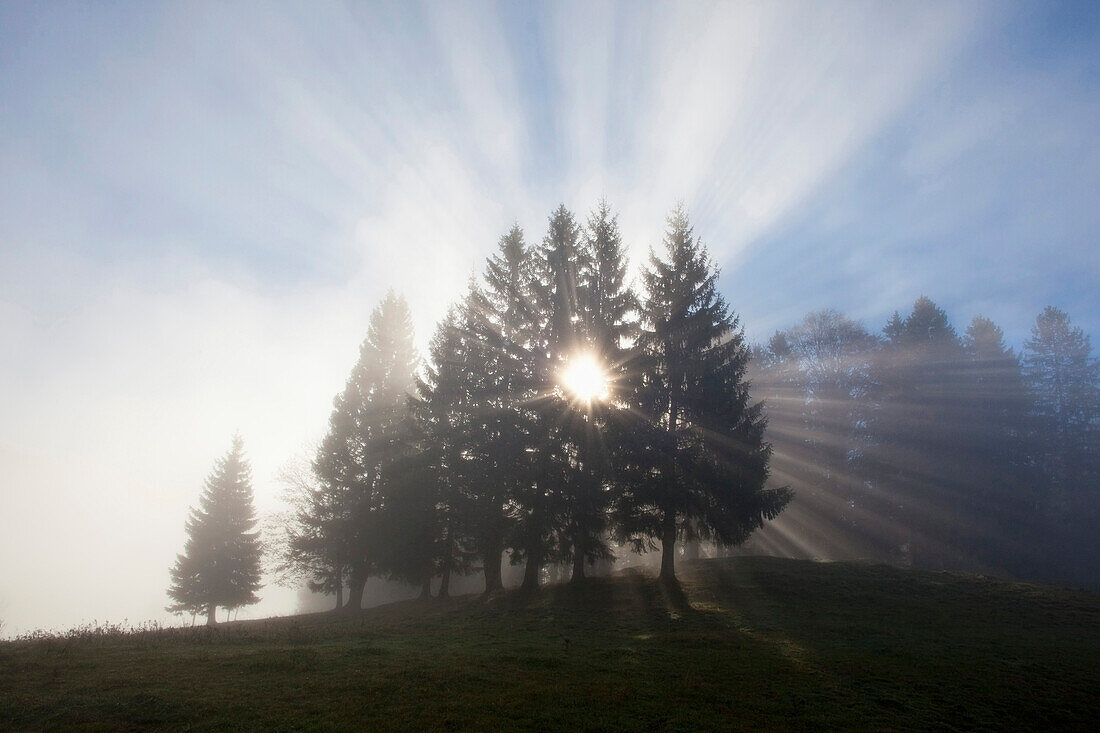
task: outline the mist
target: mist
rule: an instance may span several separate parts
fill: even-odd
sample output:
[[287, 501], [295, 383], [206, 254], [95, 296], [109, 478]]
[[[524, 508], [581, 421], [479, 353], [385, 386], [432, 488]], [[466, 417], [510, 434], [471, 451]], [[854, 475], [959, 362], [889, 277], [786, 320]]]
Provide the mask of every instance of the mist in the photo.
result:
[[[1094, 590], [1100, 587], [1100, 314], [1100, 94], [1100, 8], [1090, 3], [324, 3], [295, 6], [229, 3], [0, 5], [0, 640], [112, 622], [188, 628], [215, 611], [218, 623], [383, 607], [379, 620], [428, 598], [513, 597], [591, 577], [625, 608], [683, 568], [687, 595], [662, 595], [675, 620], [721, 605], [737, 568], [773, 572], [753, 558], [869, 564]], [[241, 534], [254, 539], [255, 597], [198, 598], [190, 556], [228, 485]], [[694, 276], [709, 334], [696, 353], [673, 353], [674, 283]], [[222, 472], [238, 436], [237, 475]]]

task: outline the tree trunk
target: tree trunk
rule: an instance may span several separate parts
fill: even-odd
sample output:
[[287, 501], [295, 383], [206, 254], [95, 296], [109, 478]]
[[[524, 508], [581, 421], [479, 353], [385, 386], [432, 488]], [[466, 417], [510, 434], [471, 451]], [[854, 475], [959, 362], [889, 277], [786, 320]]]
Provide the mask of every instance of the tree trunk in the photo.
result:
[[419, 597], [422, 599], [429, 598], [431, 597], [431, 577], [426, 577], [422, 583], [421, 592]]
[[662, 530], [662, 558], [660, 574], [660, 580], [673, 583], [676, 579], [675, 570], [675, 552], [676, 530], [675, 514], [670, 511], [665, 514]]
[[536, 546], [534, 547], [528, 546], [527, 559], [522, 583], [520, 589], [523, 592], [532, 592], [538, 589], [539, 583], [539, 577], [541, 570], [541, 547]]
[[367, 578], [365, 571], [355, 569], [352, 573], [349, 583], [349, 595], [344, 610], [350, 613], [358, 612], [361, 608], [362, 600]]
[[343, 606], [343, 586], [342, 582], [336, 587], [336, 605], [334, 610], [339, 611]]
[[573, 571], [572, 569], [571, 583], [580, 584], [586, 579], [585, 570], [586, 553], [582, 541], [576, 540], [574, 544]]
[[449, 598], [449, 586], [451, 575], [451, 570], [449, 562], [448, 565], [444, 568], [438, 593], [438, 598], [443, 599]]
[[216, 605], [212, 603], [208, 604], [207, 611], [207, 626], [214, 626], [217, 624], [216, 615]]
[[537, 590], [539, 585], [539, 577], [543, 560], [542, 535], [542, 494], [544, 490], [544, 486], [538, 485], [536, 489], [535, 499], [529, 519], [526, 534], [526, 554], [527, 558], [524, 575], [520, 590], [524, 592], [533, 592]]
[[443, 561], [442, 576], [437, 598], [444, 599], [449, 598], [449, 586], [451, 575], [453, 555], [453, 544], [448, 543], [448, 548]]
[[502, 577], [502, 559], [501, 544], [497, 538], [493, 538], [493, 540], [486, 543], [486, 549], [483, 559], [483, 569], [485, 580], [485, 593], [488, 594], [503, 588]]
[[454, 558], [454, 531], [452, 522], [449, 520], [447, 524], [446, 533], [446, 550], [442, 562], [442, 576], [439, 590], [438, 597], [442, 599], [449, 597], [449, 586]]
[[[661, 581], [672, 583], [676, 581], [675, 568], [676, 513], [671, 509], [665, 509], [662, 526], [662, 558], [660, 576]], [[670, 395], [668, 430], [675, 446], [678, 428], [679, 410], [679, 396], [675, 387]], [[675, 458], [670, 458], [662, 473], [664, 480], [675, 485], [676, 479]], [[679, 380], [670, 379], [670, 384], [674, 385], [679, 384]]]

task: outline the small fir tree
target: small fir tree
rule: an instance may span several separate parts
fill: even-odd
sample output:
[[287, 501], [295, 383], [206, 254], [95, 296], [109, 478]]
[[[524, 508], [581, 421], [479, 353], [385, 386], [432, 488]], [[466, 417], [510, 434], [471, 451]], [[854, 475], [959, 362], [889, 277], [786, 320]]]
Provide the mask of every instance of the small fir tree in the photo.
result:
[[219, 459], [207, 480], [197, 509], [192, 508], [186, 524], [187, 538], [183, 554], [179, 555], [171, 572], [171, 586], [167, 593], [174, 603], [167, 608], [173, 612], [207, 613], [207, 624], [216, 624], [215, 612], [218, 607], [232, 609], [258, 602], [256, 592], [261, 586], [261, 551], [251, 483], [251, 469], [243, 451], [243, 441], [237, 435], [225, 457]]

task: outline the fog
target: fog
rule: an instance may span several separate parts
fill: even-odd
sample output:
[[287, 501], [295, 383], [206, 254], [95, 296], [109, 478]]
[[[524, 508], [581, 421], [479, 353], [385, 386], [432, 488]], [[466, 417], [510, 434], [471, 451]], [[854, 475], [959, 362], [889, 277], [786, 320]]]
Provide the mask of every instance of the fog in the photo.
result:
[[[184, 522], [214, 464], [239, 433], [252, 463], [256, 508], [262, 516], [282, 509], [280, 470], [325, 434], [334, 396], [344, 387], [375, 306], [392, 287], [408, 300], [422, 354], [437, 322], [515, 221], [537, 242], [551, 210], [562, 201], [582, 218], [602, 196], [615, 208], [634, 271], [661, 239], [667, 212], [680, 201], [722, 272], [720, 289], [757, 345], [821, 308], [836, 308], [874, 331], [925, 294], [946, 310], [959, 333], [976, 314], [993, 319], [1018, 353], [1044, 306], [1059, 306], [1089, 335], [1100, 335], [1100, 207], [1098, 18], [1094, 6], [1050, 8], [1040, 3], [764, 4], [329, 5], [275, 8], [251, 4], [9, 5], [0, 6], [0, 591], [3, 635], [101, 620], [177, 620], [165, 611], [169, 569], [185, 543]], [[256, 618], [318, 607], [295, 589], [268, 584], [238, 618]], [[862, 555], [865, 550], [820, 541], [794, 551], [772, 530], [755, 547], [795, 556]], [[396, 599], [407, 592], [370, 580], [367, 599]], [[780, 528], [790, 534], [811, 521], [801, 507]], [[473, 575], [453, 590], [478, 590]]]

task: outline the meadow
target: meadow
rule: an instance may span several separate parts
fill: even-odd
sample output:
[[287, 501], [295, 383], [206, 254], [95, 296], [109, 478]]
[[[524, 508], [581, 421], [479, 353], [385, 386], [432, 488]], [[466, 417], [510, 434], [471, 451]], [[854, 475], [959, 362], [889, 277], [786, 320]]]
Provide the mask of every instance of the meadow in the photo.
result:
[[874, 729], [882, 730], [1005, 729], [1087, 730], [1100, 716], [1100, 593], [863, 563], [821, 563], [756, 557], [688, 562], [679, 567], [680, 589], [670, 589], [637, 569], [575, 587], [557, 584], [527, 598], [515, 593], [398, 603], [367, 610], [352, 618], [320, 614], [181, 629], [94, 627], [0, 643], [0, 728], [18, 730], [529, 730]]

